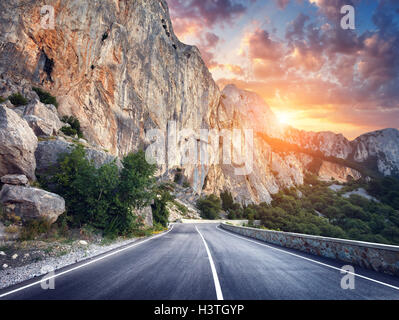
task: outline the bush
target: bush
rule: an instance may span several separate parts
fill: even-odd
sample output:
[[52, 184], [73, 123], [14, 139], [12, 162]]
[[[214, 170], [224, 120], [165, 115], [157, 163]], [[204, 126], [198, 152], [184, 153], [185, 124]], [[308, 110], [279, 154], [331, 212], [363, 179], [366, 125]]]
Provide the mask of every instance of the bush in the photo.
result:
[[45, 104], [50, 104], [56, 106], [54, 107], [58, 107], [58, 104], [57, 99], [48, 92], [36, 87], [33, 87], [32, 90], [36, 92], [39, 97], [40, 101], [41, 102]]
[[152, 188], [154, 180], [155, 166], [147, 163], [143, 151], [126, 156], [122, 161], [124, 167], [120, 172], [115, 162], [104, 165], [97, 169], [85, 156], [85, 149], [81, 146], [76, 146], [72, 152], [61, 157], [57, 171], [51, 181], [55, 186], [55, 191], [65, 199], [69, 222], [72, 227], [80, 227], [88, 225], [104, 231], [107, 236], [127, 235], [140, 227], [136, 221], [135, 209], [140, 209], [149, 204], [153, 198]]
[[169, 212], [167, 208], [167, 204], [168, 202], [173, 200], [172, 196], [168, 191], [164, 190], [158, 190], [157, 195], [155, 198], [154, 203], [152, 206], [153, 219], [156, 224], [159, 224], [163, 226], [163, 227], [167, 227], [169, 220]]
[[219, 218], [219, 213], [220, 213], [222, 209], [221, 204], [221, 200], [217, 196], [212, 194], [198, 200], [196, 204], [197, 208], [201, 211], [201, 217], [212, 220]]
[[73, 136], [77, 135], [79, 138], [83, 138], [83, 134], [81, 130], [80, 122], [76, 117], [72, 116], [63, 116], [61, 120], [65, 123], [67, 123], [71, 126], [65, 126], [61, 128], [61, 131], [65, 134], [69, 136]]
[[2, 103], [6, 101], [6, 99], [1, 96], [0, 97], [0, 103]]
[[229, 191], [225, 191], [221, 193], [220, 196], [222, 203], [222, 207], [224, 211], [228, 212], [232, 209], [234, 208], [234, 200], [230, 192]]
[[23, 106], [28, 104], [28, 100], [23, 96], [19, 93], [15, 93], [11, 95], [8, 98], [13, 105], [16, 106]]

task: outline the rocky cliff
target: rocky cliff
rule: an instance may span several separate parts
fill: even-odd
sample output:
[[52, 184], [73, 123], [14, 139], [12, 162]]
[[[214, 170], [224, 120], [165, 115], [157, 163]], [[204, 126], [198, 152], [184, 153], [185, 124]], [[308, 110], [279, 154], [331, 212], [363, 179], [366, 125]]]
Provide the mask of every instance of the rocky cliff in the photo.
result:
[[[88, 1], [70, 0], [31, 1], [9, 0], [0, 2], [0, 72], [3, 77], [20, 84], [22, 79], [30, 83], [41, 85], [56, 96], [60, 103], [59, 110], [61, 114], [74, 115], [80, 119], [85, 135], [90, 141], [117, 155], [123, 155], [144, 145], [146, 130], [157, 128], [166, 129], [168, 120], [177, 120], [178, 129], [185, 127], [194, 128], [207, 127], [210, 115], [219, 102], [219, 91], [203, 61], [196, 47], [184, 45], [178, 40], [173, 31], [166, 1], [144, 0], [137, 1], [117, 0]], [[42, 28], [42, 18], [40, 11], [44, 4], [55, 8], [54, 30]]]

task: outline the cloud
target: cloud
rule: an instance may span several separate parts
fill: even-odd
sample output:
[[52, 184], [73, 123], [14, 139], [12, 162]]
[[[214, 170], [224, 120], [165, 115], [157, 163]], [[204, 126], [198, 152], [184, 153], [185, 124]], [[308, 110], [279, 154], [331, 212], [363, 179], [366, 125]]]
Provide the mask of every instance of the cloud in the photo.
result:
[[[195, 25], [202, 29], [212, 27], [217, 24], [232, 23], [237, 18], [246, 12], [246, 7], [243, 5], [232, 0], [169, 0], [169, 5], [173, 22], [175, 25], [175, 21], [179, 21], [181, 27], [185, 25]], [[179, 36], [179, 32], [185, 33], [185, 29], [180, 29], [176, 32]]]
[[[217, 69], [218, 83], [221, 88], [228, 83], [233, 83], [242, 88], [257, 92], [274, 108], [287, 108], [301, 112], [302, 119], [298, 119], [298, 123], [306, 123], [311, 127], [317, 123], [341, 125], [350, 136], [367, 128], [399, 127], [399, 28], [398, 24], [399, 0], [378, 0], [377, 9], [369, 16], [375, 27], [366, 31], [341, 29], [339, 21], [341, 17], [340, 7], [347, 4], [357, 5], [360, 0], [302, 0], [312, 3], [317, 9], [317, 17], [299, 12], [291, 22], [278, 26], [279, 32], [272, 32], [275, 26], [250, 19], [242, 34], [236, 51], [229, 45], [229, 52], [223, 52], [223, 46], [219, 45], [230, 40], [220, 33], [215, 33], [216, 26], [233, 23], [234, 19], [246, 13], [246, 5], [231, 1], [195, 1], [171, 0], [176, 5], [174, 25], [181, 32], [195, 33], [197, 44], [208, 67]], [[276, 10], [287, 8], [288, 0], [274, 0]], [[234, 58], [220, 61], [216, 57], [230, 57]], [[215, 55], [216, 49], [223, 54]], [[226, 4], [222, 9], [221, 3]]]
[[276, 1], [278, 8], [284, 10], [288, 4], [289, 4], [290, 0], [276, 0]]
[[249, 35], [248, 39], [249, 51], [250, 56], [252, 59], [275, 60], [282, 56], [283, 52], [283, 45], [279, 42], [271, 40], [269, 33], [265, 30], [260, 29], [256, 29], [253, 33]]

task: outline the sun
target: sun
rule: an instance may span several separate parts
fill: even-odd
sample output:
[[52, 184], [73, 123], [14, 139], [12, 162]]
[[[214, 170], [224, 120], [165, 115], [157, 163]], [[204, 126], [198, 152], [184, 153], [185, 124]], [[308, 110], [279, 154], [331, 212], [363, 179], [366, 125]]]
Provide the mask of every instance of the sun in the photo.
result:
[[279, 112], [275, 114], [277, 118], [280, 123], [280, 124], [289, 125], [292, 119], [291, 115], [287, 113], [283, 112]]

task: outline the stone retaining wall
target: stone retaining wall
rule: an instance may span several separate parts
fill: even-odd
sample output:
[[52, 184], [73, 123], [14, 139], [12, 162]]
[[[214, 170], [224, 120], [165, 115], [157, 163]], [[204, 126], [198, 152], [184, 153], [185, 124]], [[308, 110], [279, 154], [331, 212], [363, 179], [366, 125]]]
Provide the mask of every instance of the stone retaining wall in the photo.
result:
[[388, 245], [356, 241], [316, 236], [267, 230], [229, 225], [230, 224], [221, 223], [222, 228], [239, 234], [266, 242], [316, 255], [339, 260], [352, 265], [358, 265], [365, 268], [393, 275], [399, 276], [399, 246]]

